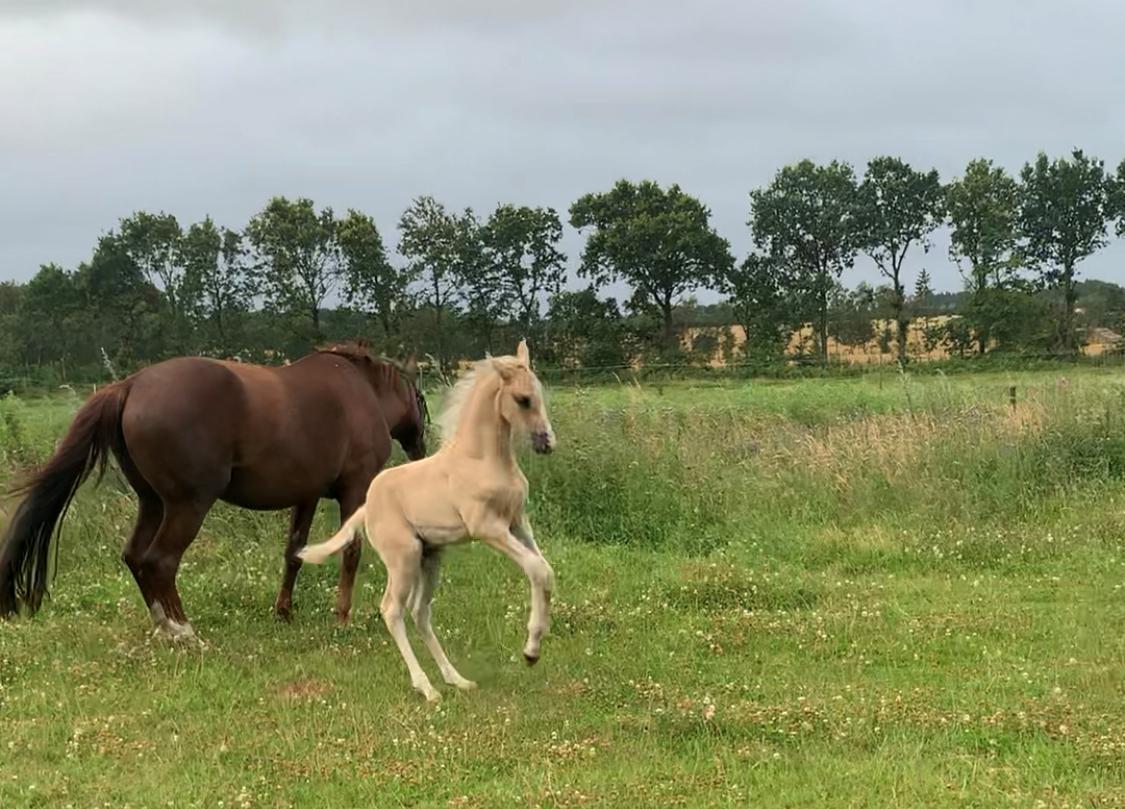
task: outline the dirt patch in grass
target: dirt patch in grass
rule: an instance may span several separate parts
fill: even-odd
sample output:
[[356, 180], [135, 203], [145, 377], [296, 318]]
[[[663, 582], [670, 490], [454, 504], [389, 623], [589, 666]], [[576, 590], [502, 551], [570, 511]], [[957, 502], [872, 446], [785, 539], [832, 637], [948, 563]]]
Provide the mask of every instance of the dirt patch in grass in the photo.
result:
[[277, 693], [280, 697], [291, 700], [306, 700], [319, 698], [327, 694], [332, 690], [332, 686], [325, 682], [309, 678], [294, 681], [283, 684], [277, 688]]

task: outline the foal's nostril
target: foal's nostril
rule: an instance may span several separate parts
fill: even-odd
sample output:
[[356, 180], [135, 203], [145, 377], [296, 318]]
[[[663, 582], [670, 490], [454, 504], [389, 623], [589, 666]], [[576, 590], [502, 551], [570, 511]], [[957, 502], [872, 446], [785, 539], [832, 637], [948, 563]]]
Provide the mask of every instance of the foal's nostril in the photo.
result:
[[539, 453], [549, 453], [552, 449], [552, 443], [550, 434], [544, 431], [536, 432], [532, 435], [532, 445], [534, 450]]

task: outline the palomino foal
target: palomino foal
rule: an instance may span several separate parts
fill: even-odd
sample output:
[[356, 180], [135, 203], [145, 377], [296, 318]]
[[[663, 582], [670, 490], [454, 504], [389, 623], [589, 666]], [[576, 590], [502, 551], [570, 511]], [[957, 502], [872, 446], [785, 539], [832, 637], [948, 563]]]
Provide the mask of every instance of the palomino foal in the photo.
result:
[[405, 632], [404, 611], [409, 605], [416, 627], [447, 683], [464, 690], [476, 687], [450, 663], [430, 625], [431, 602], [438, 582], [442, 548], [475, 537], [512, 559], [525, 573], [531, 585], [531, 607], [524, 656], [530, 665], [539, 659], [540, 643], [549, 626], [549, 605], [555, 575], [535, 543], [525, 511], [529, 483], [516, 462], [512, 441], [513, 431], [529, 434], [534, 451], [548, 454], [556, 444], [539, 383], [531, 368], [526, 342], [521, 342], [516, 355], [484, 359], [454, 387], [441, 418], [442, 444], [438, 452], [427, 458], [385, 470], [373, 479], [363, 504], [331, 540], [304, 548], [298, 555], [305, 561], [319, 563], [348, 546], [362, 526], [387, 568], [387, 582], [381, 605], [381, 614], [409, 670], [413, 687], [430, 701], [441, 699], [419, 664]]

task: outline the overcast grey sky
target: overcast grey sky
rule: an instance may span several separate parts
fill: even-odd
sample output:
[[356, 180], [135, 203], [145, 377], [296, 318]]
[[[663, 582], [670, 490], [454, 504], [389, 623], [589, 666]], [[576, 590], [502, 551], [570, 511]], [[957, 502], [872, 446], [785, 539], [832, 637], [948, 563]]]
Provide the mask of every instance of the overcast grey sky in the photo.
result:
[[[412, 197], [423, 193], [486, 213], [499, 201], [553, 206], [562, 214], [580, 194], [609, 187], [618, 177], [676, 182], [711, 206], [716, 226], [741, 257], [749, 250], [748, 191], [767, 182], [781, 165], [803, 158], [851, 160], [859, 171], [870, 156], [890, 152], [950, 179], [973, 157], [990, 156], [1014, 172], [1040, 149], [1057, 155], [1079, 145], [1114, 166], [1125, 156], [1124, 6], [1115, 2], [817, 0], [812, 2], [503, 0], [421, 2], [186, 0], [0, 0], [0, 278], [27, 279], [43, 261], [72, 266], [88, 256], [96, 237], [135, 209], [166, 210], [188, 223], [208, 214], [238, 228], [272, 195], [307, 196], [341, 210], [353, 206], [373, 213], [389, 245], [398, 244], [394, 224]], [[961, 288], [941, 237], [930, 254], [911, 257], [909, 278], [926, 266], [940, 289]], [[1125, 282], [1125, 246], [1120, 239], [1081, 267], [1085, 275]], [[568, 229], [565, 245], [574, 262], [582, 240]], [[875, 280], [868, 267], [845, 280]]]

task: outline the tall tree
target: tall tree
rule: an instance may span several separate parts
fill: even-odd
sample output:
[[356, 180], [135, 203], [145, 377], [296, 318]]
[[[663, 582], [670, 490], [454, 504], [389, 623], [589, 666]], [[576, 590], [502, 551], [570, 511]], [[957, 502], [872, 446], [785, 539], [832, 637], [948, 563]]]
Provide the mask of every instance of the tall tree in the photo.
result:
[[559, 366], [593, 369], [618, 368], [627, 364], [632, 357], [633, 348], [617, 303], [614, 299], [599, 299], [595, 288], [589, 287], [580, 291], [560, 291], [551, 297], [547, 317], [550, 327], [551, 339], [543, 354]]
[[483, 241], [483, 228], [471, 209], [467, 208], [463, 213], [454, 217], [455, 221], [454, 273], [458, 280], [459, 293], [464, 304], [467, 324], [478, 337], [482, 338], [482, 348], [489, 353], [493, 351], [493, 339], [496, 328], [508, 310], [506, 297], [498, 270], [488, 258]]
[[720, 289], [727, 294], [734, 322], [744, 331], [743, 358], [751, 364], [759, 363], [772, 364], [782, 359], [796, 320], [794, 307], [789, 295], [790, 282], [784, 276], [785, 268], [765, 255], [751, 254], [740, 264], [724, 275]]
[[1117, 167], [1116, 174], [1109, 186], [1109, 215], [1116, 220], [1116, 232], [1118, 236], [1125, 236], [1125, 158]]
[[768, 187], [751, 192], [751, 216], [749, 222], [755, 244], [785, 271], [783, 278], [793, 296], [799, 300], [803, 312], [813, 320], [821, 362], [827, 363], [828, 321], [829, 298], [837, 281], [845, 269], [852, 267], [860, 240], [856, 218], [857, 188], [854, 172], [849, 164], [836, 161], [822, 167], [804, 159], [799, 163], [781, 168]]
[[922, 307], [926, 306], [934, 294], [932, 287], [932, 281], [927, 269], [923, 268], [920, 272], [916, 281], [914, 293], [914, 301], [917, 307]]
[[541, 303], [544, 298], [560, 292], [565, 278], [565, 255], [557, 248], [563, 230], [557, 212], [551, 208], [535, 208], [502, 204], [497, 207], [482, 228], [481, 237], [486, 257], [499, 284], [504, 299], [510, 300], [511, 309], [525, 337], [532, 338], [541, 317]]
[[20, 310], [21, 339], [24, 346], [26, 361], [37, 364], [58, 359], [67, 360], [73, 347], [74, 329], [73, 314], [82, 308], [82, 299], [75, 275], [56, 264], [44, 264], [21, 291]]
[[448, 312], [456, 306], [460, 290], [464, 258], [463, 221], [455, 214], [451, 213], [439, 202], [430, 196], [422, 196], [415, 199], [402, 216], [398, 225], [400, 234], [399, 253], [408, 260], [410, 272], [421, 281], [421, 301], [433, 312], [437, 333], [438, 360], [444, 367], [449, 359], [446, 343], [445, 319]]
[[[1019, 209], [1019, 195], [1017, 183], [1000, 167], [994, 166], [990, 160], [978, 159], [968, 163], [963, 177], [953, 181], [946, 187], [946, 207], [951, 225], [950, 255], [959, 268], [971, 297], [970, 304], [971, 310], [982, 312], [991, 307], [990, 289], [998, 290], [1008, 286], [1015, 269], [1016, 226]], [[984, 354], [991, 338], [988, 322], [974, 316], [974, 331], [978, 353]]]
[[1021, 171], [1019, 221], [1022, 254], [1040, 274], [1047, 287], [1062, 290], [1062, 310], [1059, 325], [1058, 346], [1071, 354], [1078, 348], [1073, 318], [1076, 300], [1077, 264], [1106, 244], [1106, 228], [1109, 217], [1107, 176], [1102, 161], [1087, 156], [1077, 148], [1067, 157], [1051, 160], [1041, 152], [1033, 163], [1026, 164]]
[[636, 295], [659, 312], [663, 326], [664, 347], [674, 347], [673, 308], [684, 294], [713, 284], [734, 264], [728, 244], [709, 224], [710, 210], [675, 184], [665, 190], [651, 180], [634, 184], [621, 179], [609, 192], [586, 194], [570, 207], [571, 225], [580, 230], [591, 229], [583, 252], [580, 274], [599, 285], [620, 279], [632, 286]]
[[167, 337], [161, 318], [162, 293], [145, 276], [119, 235], [111, 233], [100, 237], [89, 261], [79, 265], [75, 274], [75, 281], [83, 297], [82, 311], [88, 319], [86, 326], [93, 352], [104, 348], [122, 370], [132, 367], [138, 360], [155, 358], [160, 354]]
[[410, 272], [397, 270], [388, 261], [382, 237], [372, 217], [350, 208], [338, 227], [338, 239], [344, 266], [346, 296], [349, 302], [377, 319], [383, 330], [384, 338], [388, 340], [397, 329], [397, 321], [407, 303], [407, 291], [412, 278]]
[[283, 197], [274, 197], [263, 210], [253, 217], [246, 228], [246, 235], [257, 255], [257, 263], [253, 268], [254, 278], [270, 309], [290, 314], [303, 314], [309, 318], [313, 339], [321, 339], [320, 312], [325, 300], [336, 288], [344, 271], [336, 236], [337, 222], [330, 206], [317, 211], [312, 200], [304, 198], [291, 201]]
[[[22, 361], [24, 354], [24, 342], [27, 336], [26, 331], [22, 326], [20, 315], [26, 286], [13, 281], [0, 282], [0, 369], [13, 367]], [[0, 394], [6, 393], [7, 389], [4, 383], [0, 381]]]
[[944, 195], [937, 171], [919, 172], [899, 158], [884, 156], [870, 160], [859, 188], [859, 215], [863, 249], [872, 259], [881, 272], [891, 283], [891, 303], [896, 324], [897, 355], [900, 362], [907, 362], [907, 342], [910, 317], [902, 271], [908, 251], [916, 242], [927, 252], [929, 248], [929, 235], [942, 223]]
[[878, 317], [879, 299], [886, 290], [876, 290], [866, 283], [861, 283], [853, 290], [849, 290], [838, 284], [830, 297], [830, 328], [833, 338], [840, 344], [854, 348], [863, 347], [876, 337], [876, 322]]
[[242, 234], [224, 227], [217, 227], [209, 216], [202, 221], [191, 226], [181, 240], [180, 251], [185, 271], [184, 287], [191, 303], [191, 314], [200, 324], [208, 324], [213, 330], [214, 347], [224, 353], [230, 353], [234, 347], [232, 343], [234, 319], [249, 309], [253, 293], [246, 265], [246, 251]]
[[170, 335], [175, 349], [181, 352], [187, 348], [187, 311], [190, 307], [185, 288], [186, 269], [182, 260], [181, 242], [183, 231], [175, 216], [161, 212], [156, 214], [140, 211], [120, 221], [119, 234], [120, 244], [152, 284], [162, 290], [169, 312]]

